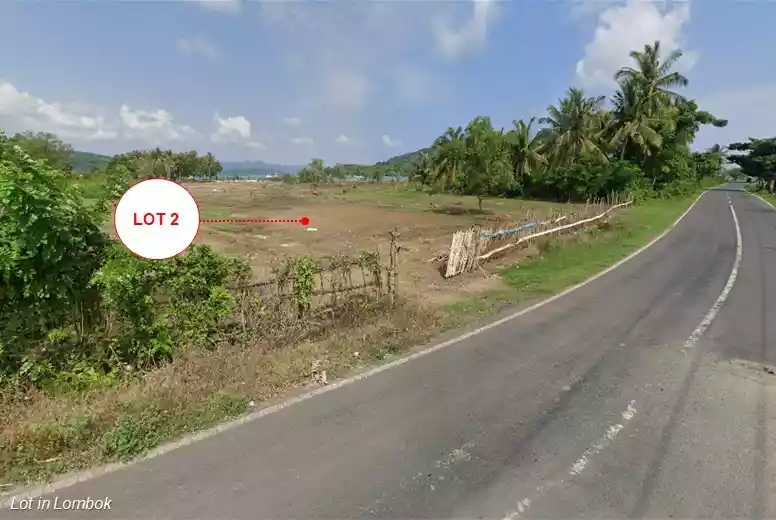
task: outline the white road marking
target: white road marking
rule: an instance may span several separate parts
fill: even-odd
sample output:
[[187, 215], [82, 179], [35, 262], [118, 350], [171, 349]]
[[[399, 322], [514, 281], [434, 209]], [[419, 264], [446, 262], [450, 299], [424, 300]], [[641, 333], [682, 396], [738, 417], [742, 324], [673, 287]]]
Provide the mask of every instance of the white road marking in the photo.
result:
[[[568, 471], [568, 475], [549, 482], [538, 487], [531, 496], [525, 497], [517, 503], [516, 509], [505, 516], [503, 520], [515, 520], [528, 510], [531, 504], [550, 490], [564, 484], [569, 480], [583, 472], [593, 457], [601, 452], [612, 443], [625, 426], [636, 414], [635, 401], [631, 401], [626, 410], [622, 412], [623, 422], [608, 426], [601, 438], [588, 448], [581, 457], [572, 464]], [[715, 302], [683, 345], [683, 351], [694, 347], [716, 317], [730, 294], [737, 278], [742, 258], [742, 238], [739, 222], [731, 200], [728, 200], [736, 232], [736, 251], [734, 263], [726, 284]]]
[[752, 195], [753, 195], [769, 206], [770, 206], [771, 209], [776, 210], [776, 207], [769, 201], [763, 198], [761, 195], [752, 193]]
[[[582, 473], [592, 457], [607, 447], [616, 437], [624, 427], [623, 422], [618, 424], [610, 425], [606, 430], [603, 436], [586, 451], [572, 466], [568, 474], [574, 476]], [[636, 415], [635, 401], [631, 401], [626, 410], [621, 413], [625, 424]]]
[[30, 488], [12, 495], [15, 490], [0, 493], [0, 497], [7, 497], [0, 505], [0, 509], [10, 507], [11, 502], [51, 493], [125, 468], [162, 455], [187, 445], [203, 440], [282, 410], [291, 406], [375, 375], [458, 343], [520, 317], [555, 301], [593, 282], [624, 264], [643, 252], [663, 238], [682, 221], [709, 190], [700, 194], [681, 216], [669, 227], [648, 243], [618, 262], [580, 283], [544, 300], [459, 336], [419, 351], [391, 362], [313, 390], [214, 427], [188, 435], [178, 440], [164, 444], [150, 451], [146, 455], [125, 463], [114, 463], [62, 477], [50, 483]]
[[704, 318], [687, 340], [684, 345], [684, 349], [687, 350], [693, 347], [705, 332], [716, 317], [722, 307], [729, 296], [737, 277], [742, 259], [742, 237], [739, 222], [731, 200], [729, 200], [729, 207], [734, 221], [736, 234], [736, 253], [733, 267], [726, 284], [715, 302]]
[[568, 477], [564, 476], [539, 486], [535, 491], [532, 496], [526, 497], [518, 502], [515, 510], [506, 515], [503, 520], [516, 520], [530, 508], [532, 502], [539, 498], [552, 489], [564, 484], [571, 478], [582, 473], [594, 455], [599, 453], [613, 442], [619, 433], [625, 426], [636, 415], [635, 401], [632, 400], [621, 414], [623, 419], [623, 423], [612, 424], [604, 431], [603, 435], [590, 446], [583, 454], [583, 455], [572, 464], [568, 471]]

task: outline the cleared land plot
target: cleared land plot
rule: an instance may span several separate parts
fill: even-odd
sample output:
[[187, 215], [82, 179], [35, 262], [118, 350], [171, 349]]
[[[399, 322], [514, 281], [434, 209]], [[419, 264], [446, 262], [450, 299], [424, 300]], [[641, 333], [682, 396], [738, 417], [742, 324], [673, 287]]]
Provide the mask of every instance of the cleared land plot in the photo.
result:
[[317, 231], [308, 231], [302, 224], [202, 223], [197, 242], [211, 245], [221, 252], [248, 259], [258, 280], [271, 277], [271, 267], [287, 255], [293, 256], [308, 253], [321, 256], [343, 253], [356, 255], [363, 250], [378, 250], [385, 265], [388, 258], [389, 233], [396, 228], [400, 234], [399, 242], [407, 249], [401, 252], [400, 290], [407, 294], [422, 294], [446, 299], [444, 294], [461, 289], [462, 284], [467, 285], [467, 279], [443, 281], [436, 264], [427, 262], [437, 253], [448, 250], [454, 232], [475, 224], [481, 224], [493, 227], [570, 211], [571, 205], [509, 199], [486, 199], [482, 214], [477, 209], [477, 197], [460, 197], [448, 195], [431, 195], [417, 191], [402, 183], [377, 185], [363, 184], [314, 188], [307, 186], [291, 186], [274, 182], [192, 183], [186, 186], [198, 201], [203, 219], [297, 219], [306, 216]]

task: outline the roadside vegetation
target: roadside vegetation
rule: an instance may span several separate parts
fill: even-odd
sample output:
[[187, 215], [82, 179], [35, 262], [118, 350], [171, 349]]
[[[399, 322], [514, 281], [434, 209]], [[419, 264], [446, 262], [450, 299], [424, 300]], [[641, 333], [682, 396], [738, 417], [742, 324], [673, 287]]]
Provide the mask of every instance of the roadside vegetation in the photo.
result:
[[[0, 135], [0, 408], [0, 484], [33, 481], [106, 461], [131, 459], [164, 441], [239, 414], [302, 384], [315, 383], [322, 370], [334, 377], [395, 356], [439, 332], [493, 310], [494, 306], [525, 302], [580, 281], [636, 249], [671, 223], [703, 188], [719, 182], [724, 158], [722, 147], [695, 153], [689, 148], [700, 126], [727, 124], [673, 90], [687, 85], [687, 78], [670, 70], [682, 53], [661, 57], [658, 42], [632, 53], [633, 63], [618, 72], [619, 89], [609, 101], [573, 88], [541, 118], [516, 121], [511, 130], [494, 129], [488, 117], [477, 117], [465, 127], [450, 128], [427, 149], [373, 166], [343, 165], [327, 166], [317, 158], [287, 182], [316, 186], [357, 175], [375, 180], [409, 178], [401, 190], [389, 188], [395, 204], [429, 193], [459, 201], [484, 215], [487, 207], [513, 200], [526, 204], [580, 202], [614, 193], [631, 193], [639, 203], [603, 224], [557, 242], [546, 241], [516, 269], [505, 266], [498, 287], [445, 304], [431, 305], [408, 297], [389, 307], [379, 294], [367, 301], [358, 301], [324, 323], [306, 319], [289, 323], [266, 301], [238, 296], [231, 287], [255, 279], [249, 262], [220, 253], [208, 244], [197, 244], [186, 254], [166, 262], [146, 262], [130, 254], [105, 231], [112, 205], [131, 182], [154, 176], [176, 180], [217, 178], [223, 167], [211, 154], [175, 153], [158, 149], [123, 154], [83, 175], [74, 174], [68, 163], [72, 148], [48, 134]], [[308, 254], [286, 259], [282, 267], [298, 276], [292, 291], [300, 317], [308, 310], [318, 258]], [[369, 255], [362, 253], [370, 270], [378, 267]]]
[[760, 192], [772, 199], [776, 193], [776, 137], [769, 138], [751, 138], [746, 142], [729, 144], [730, 153], [727, 157], [728, 161], [736, 165], [740, 168], [736, 173], [736, 178], [741, 179], [745, 178], [752, 191]]

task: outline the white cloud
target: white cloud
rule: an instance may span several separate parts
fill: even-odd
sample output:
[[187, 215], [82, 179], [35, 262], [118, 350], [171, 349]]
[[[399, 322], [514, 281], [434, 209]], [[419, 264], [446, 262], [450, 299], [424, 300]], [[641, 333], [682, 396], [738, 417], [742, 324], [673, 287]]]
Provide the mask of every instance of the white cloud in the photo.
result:
[[[192, 127], [179, 123], [169, 111], [162, 109], [147, 110], [134, 108], [124, 103], [112, 117], [106, 117], [102, 109], [82, 104], [70, 103], [48, 102], [20, 90], [10, 83], [0, 81], [0, 127], [11, 133], [29, 130], [53, 133], [74, 145], [92, 149], [94, 141], [113, 141], [119, 150], [130, 149], [135, 146], [152, 146], [197, 149], [202, 150], [203, 136]], [[243, 116], [221, 118], [216, 112], [214, 119], [217, 128], [210, 137], [212, 143], [238, 146], [262, 151], [268, 147], [257, 138], [249, 120]]]
[[198, 2], [203, 9], [230, 14], [239, 14], [242, 10], [242, 4], [241, 0], [198, 0]]
[[343, 134], [341, 134], [335, 139], [335, 143], [340, 144], [347, 144], [352, 142], [351, 138]]
[[[684, 46], [683, 30], [690, 17], [690, 3], [680, 3], [671, 9], [646, 0], [628, 0], [625, 4], [607, 8], [600, 14], [599, 21], [592, 40], [585, 47], [585, 56], [576, 64], [576, 75], [580, 84], [585, 87], [610, 87], [614, 85], [613, 76], [617, 70], [630, 61], [629, 54], [632, 50], [641, 50], [646, 45], [660, 40], [663, 55]], [[694, 65], [698, 57], [697, 51], [685, 51], [685, 55], [677, 65], [676, 70], [686, 72]]]
[[217, 126], [216, 131], [210, 136], [212, 143], [228, 143], [240, 145], [255, 149], [267, 149], [265, 144], [253, 138], [252, 125], [250, 121], [244, 116], [236, 116], [223, 118], [216, 112], [214, 116], [214, 121]]
[[124, 135], [125, 139], [153, 142], [159, 142], [176, 141], [194, 138], [200, 136], [191, 126], [176, 124], [171, 113], [163, 109], [151, 110], [135, 110], [123, 103], [119, 111], [119, 116], [126, 129]]
[[219, 60], [219, 55], [215, 48], [205, 39], [199, 35], [198, 37], [186, 38], [182, 37], [177, 40], [177, 49], [181, 52], [187, 55], [191, 55], [198, 54], [212, 60]]
[[114, 140], [132, 141], [164, 146], [174, 142], [190, 142], [202, 136], [190, 126], [178, 123], [170, 112], [163, 109], [149, 110], [135, 109], [123, 103], [115, 116], [109, 117], [103, 109], [83, 104], [72, 103], [48, 102], [29, 93], [22, 92], [9, 82], [0, 82], [0, 121], [3, 127], [12, 132], [29, 130], [53, 133], [65, 140], [74, 143]]
[[719, 118], [728, 119], [728, 124], [725, 128], [702, 127], [695, 144], [700, 148], [707, 148], [716, 143], [726, 145], [732, 142], [746, 141], [750, 137], [756, 138], [776, 136], [776, 104], [772, 102], [776, 97], [776, 82], [766, 84], [743, 86], [723, 90], [706, 95], [698, 96], [698, 103], [701, 108], [710, 112]]
[[214, 120], [218, 126], [216, 131], [212, 136], [215, 140], [226, 137], [235, 137], [245, 139], [249, 139], [251, 136], [251, 122], [243, 116], [240, 116], [221, 118], [217, 112], [214, 116]]
[[283, 121], [287, 126], [293, 127], [300, 126], [302, 122], [300, 118], [294, 117], [287, 117], [283, 119]]
[[455, 30], [447, 20], [437, 18], [433, 28], [438, 51], [447, 59], [457, 59], [480, 49], [484, 47], [487, 41], [490, 25], [498, 18], [498, 7], [495, 0], [473, 0], [473, 12], [472, 17]]
[[296, 144], [297, 145], [308, 146], [312, 146], [314, 145], [314, 141], [312, 138], [308, 137], [295, 137], [291, 139], [292, 143]]
[[382, 135], [381, 140], [384, 145], [390, 147], [394, 147], [401, 146], [402, 143], [400, 141], [392, 139], [389, 135]]
[[100, 140], [113, 139], [118, 135], [116, 129], [106, 122], [105, 118], [96, 111], [73, 105], [66, 105], [56, 102], [47, 102], [28, 93], [19, 91], [15, 86], [7, 82], [0, 82], [0, 119], [5, 127], [14, 131], [22, 131], [26, 130], [43, 131], [55, 133], [64, 139]]

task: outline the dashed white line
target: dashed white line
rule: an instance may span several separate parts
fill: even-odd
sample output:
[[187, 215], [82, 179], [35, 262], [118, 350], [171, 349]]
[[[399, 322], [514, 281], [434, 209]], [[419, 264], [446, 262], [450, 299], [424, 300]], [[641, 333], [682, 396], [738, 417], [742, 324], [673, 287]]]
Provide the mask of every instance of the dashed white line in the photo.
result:
[[[572, 464], [568, 471], [569, 478], [573, 477], [582, 473], [594, 455], [599, 453], [608, 446], [609, 446], [626, 425], [636, 414], [635, 401], [631, 400], [622, 414], [623, 422], [608, 426], [601, 437], [594, 442], [583, 454], [583, 455]], [[532, 502], [543, 495], [550, 490], [567, 482], [567, 477], [561, 477], [538, 487], [532, 495], [524, 498], [517, 503], [516, 509], [505, 516], [503, 520], [516, 520], [530, 508]]]
[[564, 297], [613, 271], [640, 254], [662, 239], [685, 218], [706, 193], [711, 190], [706, 190], [698, 196], [682, 215], [677, 218], [672, 225], [645, 245], [619, 261], [578, 284], [568, 288], [546, 299], [461, 335], [423, 349], [396, 360], [352, 376], [312, 390], [241, 417], [230, 422], [220, 424], [212, 428], [188, 435], [179, 440], [164, 444], [152, 450], [145, 455], [124, 463], [113, 463], [62, 477], [52, 482], [22, 490], [13, 490], [0, 493], [0, 509], [8, 508], [12, 500], [34, 497], [55, 492], [108, 474], [156, 457], [254, 421], [317, 396], [360, 381], [458, 343], [520, 317]]
[[[593, 457], [608, 447], [636, 414], [635, 401], [631, 401], [622, 413], [623, 422], [608, 426], [601, 437], [584, 452], [582, 456], [573, 463], [569, 469], [566, 476], [551, 481], [538, 487], [530, 496], [524, 498], [517, 503], [515, 510], [505, 515], [504, 520], [516, 520], [529, 510], [531, 504], [550, 490], [559, 486], [583, 472]], [[740, 225], [732, 202], [728, 197], [729, 207], [734, 221], [736, 236], [736, 252], [733, 267], [726, 283], [717, 299], [684, 344], [683, 349], [686, 350], [694, 347], [716, 317], [730, 294], [737, 278], [742, 258], [742, 239]]]

